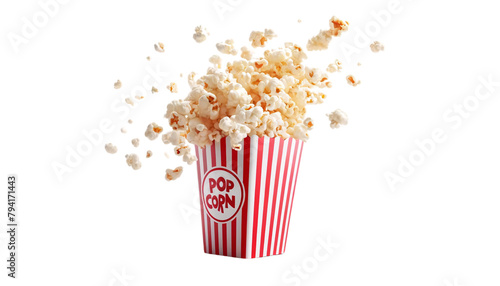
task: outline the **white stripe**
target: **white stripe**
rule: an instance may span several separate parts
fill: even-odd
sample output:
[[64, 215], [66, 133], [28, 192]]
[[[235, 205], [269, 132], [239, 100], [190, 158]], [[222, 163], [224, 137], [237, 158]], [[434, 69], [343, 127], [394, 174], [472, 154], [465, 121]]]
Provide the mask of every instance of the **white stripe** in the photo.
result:
[[[262, 231], [263, 214], [265, 194], [267, 169], [269, 149], [269, 137], [263, 137], [264, 139], [263, 151], [263, 155], [261, 171], [260, 193], [258, 211], [258, 218], [256, 250], [256, 257], [261, 257], [260, 254], [261, 238], [263, 234]], [[269, 160], [273, 160], [270, 157]]]
[[249, 176], [248, 190], [247, 191], [248, 195], [247, 202], [248, 206], [247, 219], [247, 240], [246, 257], [251, 259], [252, 247], [253, 220], [254, 212], [255, 194], [257, 159], [258, 154], [257, 150], [258, 142], [258, 136], [254, 134], [251, 138], [250, 163], [248, 172]]
[[[237, 249], [238, 257], [242, 257], [242, 228], [243, 224], [242, 219], [242, 212], [240, 211], [237, 218], [237, 232], [236, 230], [237, 238], [237, 245], [236, 243]], [[238, 165], [238, 176], [241, 182], [243, 183], [244, 173], [244, 150], [245, 146], [243, 142], [242, 149], [243, 150], [237, 151]]]
[[[271, 164], [271, 173], [269, 183], [269, 189], [267, 190], [269, 194], [268, 199], [267, 211], [266, 216], [266, 225], [265, 232], [261, 235], [265, 235], [264, 243], [264, 247], [263, 256], [267, 256], [267, 252], [269, 241], [270, 224], [272, 212], [272, 203], [274, 195], [274, 187], [276, 176], [276, 171], [278, 158], [279, 146], [279, 137], [268, 140], [274, 140], [273, 153]], [[268, 171], [266, 166], [266, 172]], [[269, 148], [269, 153], [271, 150]]]
[[[221, 139], [226, 141], [225, 149], [224, 151], [226, 154], [226, 168], [231, 169], [232, 171], [232, 167], [231, 146], [229, 141], [229, 137], [224, 137], [226, 138]], [[227, 226], [227, 252], [228, 256], [232, 256], [232, 247], [231, 249], [233, 239], [231, 235], [232, 231], [232, 221], [231, 221], [226, 224]]]
[[287, 175], [286, 181], [284, 182], [285, 186], [284, 194], [283, 205], [281, 212], [281, 221], [279, 227], [279, 231], [277, 239], [278, 239], [278, 243], [277, 247], [278, 247], [277, 253], [282, 253], [280, 246], [280, 242], [282, 237], [283, 237], [284, 232], [282, 227], [285, 220], [285, 212], [287, 201], [287, 197], [288, 193], [289, 183], [292, 171], [293, 156], [293, 152], [295, 145], [295, 140], [291, 138], [288, 138], [287, 142], [284, 143], [289, 144], [288, 140], [292, 140], [292, 142], [290, 146], [290, 154], [291, 156], [287, 158], [288, 162]]
[[[298, 170], [300, 154], [300, 150], [303, 143], [302, 141], [299, 141], [295, 139], [294, 141], [296, 141], [298, 145], [296, 157], [295, 167], [293, 171], [294, 175], [292, 183], [291, 181], [292, 186], [291, 190], [289, 207], [288, 211], [287, 220], [286, 222], [284, 231], [285, 239], [287, 238], [288, 229], [291, 213], [292, 206], [293, 200], [292, 202], [294, 192], [295, 190], [295, 182], [298, 174]], [[284, 239], [283, 246], [283, 247], [281, 251], [284, 252], [286, 244], [286, 242]]]
[[278, 220], [280, 204], [281, 196], [282, 184], [283, 186], [284, 173], [286, 157], [287, 147], [287, 141], [285, 141], [281, 138], [280, 138], [279, 142], [282, 142], [283, 146], [282, 155], [280, 165], [280, 173], [278, 174], [279, 178], [277, 193], [276, 200], [274, 217], [272, 238], [271, 245], [271, 253], [274, 253], [275, 249], [275, 245], [278, 235], [279, 237], [279, 232], [277, 236], [276, 234], [276, 230], [279, 229]]

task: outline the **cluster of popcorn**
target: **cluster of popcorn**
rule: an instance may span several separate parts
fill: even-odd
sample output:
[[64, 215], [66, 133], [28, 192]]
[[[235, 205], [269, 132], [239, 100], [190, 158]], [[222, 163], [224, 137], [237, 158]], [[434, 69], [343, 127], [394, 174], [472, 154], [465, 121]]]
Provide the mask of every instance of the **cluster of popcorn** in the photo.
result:
[[308, 41], [307, 45], [307, 49], [311, 51], [318, 50], [323, 50], [327, 49], [332, 38], [340, 36], [342, 33], [348, 30], [349, 22], [341, 20], [334, 16], [329, 21], [329, 30], [322, 30], [315, 36]]
[[[167, 144], [173, 144], [177, 155], [182, 155], [185, 161], [189, 163], [196, 158], [191, 159], [187, 142], [203, 147], [226, 136], [230, 137], [232, 149], [241, 150], [241, 140], [251, 135], [288, 138], [293, 137], [307, 142], [313, 124], [311, 118], [305, 119], [306, 105], [322, 103], [326, 95], [320, 89], [333, 87], [328, 75], [324, 70], [307, 66], [302, 62], [308, 57], [301, 47], [292, 43], [285, 43], [284, 47], [272, 50], [265, 50], [262, 57], [253, 58], [249, 48], [243, 47], [241, 58], [227, 63], [226, 69], [220, 69], [221, 63], [220, 57], [212, 56], [209, 61], [215, 65], [209, 68], [206, 74], [197, 79], [193, 73], [187, 78], [192, 90], [184, 100], [175, 100], [168, 104], [165, 116], [173, 130], [163, 135], [162, 140]], [[275, 36], [271, 29], [263, 32], [252, 32], [250, 39], [252, 46], [261, 47], [269, 39]], [[234, 55], [235, 48], [231, 40], [216, 45], [220, 52]], [[334, 26], [330, 34], [335, 35], [348, 28]], [[335, 67], [337, 72], [342, 67], [337, 60]]]

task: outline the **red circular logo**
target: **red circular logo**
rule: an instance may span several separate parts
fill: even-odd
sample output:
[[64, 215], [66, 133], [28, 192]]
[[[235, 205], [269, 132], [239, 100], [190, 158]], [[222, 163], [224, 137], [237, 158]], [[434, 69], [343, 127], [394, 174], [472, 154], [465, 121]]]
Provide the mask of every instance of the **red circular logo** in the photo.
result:
[[244, 200], [244, 188], [238, 176], [232, 171], [223, 167], [216, 167], [207, 172], [204, 177], [202, 184], [202, 197], [205, 210], [209, 214], [211, 218], [219, 222], [228, 222], [235, 218], [241, 208]]

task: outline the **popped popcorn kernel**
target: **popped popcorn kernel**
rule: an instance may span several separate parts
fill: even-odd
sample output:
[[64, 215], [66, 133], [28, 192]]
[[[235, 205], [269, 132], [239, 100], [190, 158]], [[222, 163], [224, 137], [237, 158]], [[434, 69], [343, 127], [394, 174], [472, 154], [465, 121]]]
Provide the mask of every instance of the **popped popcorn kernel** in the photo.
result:
[[171, 181], [176, 179], [180, 177], [183, 171], [183, 167], [181, 166], [180, 166], [176, 168], [172, 170], [173, 169], [166, 169], [166, 173], [165, 177], [167, 181]]
[[152, 93], [157, 93], [158, 91], [158, 89], [157, 88], [153, 86], [151, 90]]
[[348, 123], [348, 118], [346, 113], [339, 109], [338, 109], [333, 112], [327, 115], [331, 123], [330, 126], [332, 129], [339, 128], [341, 124], [342, 125], [347, 125]]
[[125, 101], [126, 103], [132, 106], [134, 106], [135, 103], [134, 102], [132, 99], [133, 98], [128, 97], [130, 98], [126, 98]]
[[121, 133], [127, 133], [127, 129], [124, 127], [123, 127], [120, 129]]
[[117, 151], [117, 147], [111, 143], [107, 143], [106, 145], [105, 143], [105, 148], [106, 152], [110, 153], [111, 154], [115, 154]]
[[333, 63], [329, 64], [326, 70], [331, 73], [338, 72], [340, 72], [342, 69], [342, 64], [338, 59]]
[[163, 53], [165, 51], [164, 47], [165, 48], [164, 44], [160, 42], [156, 43], [158, 44], [154, 44], [154, 47], [157, 52]]
[[148, 150], [146, 153], [146, 158], [150, 158], [152, 155], [153, 154], [151, 150]]
[[213, 65], [217, 68], [221, 68], [222, 62], [222, 61], [221, 57], [217, 55], [214, 55], [210, 57], [209, 60], [210, 63], [215, 64]]
[[347, 81], [349, 85], [350, 85], [354, 87], [360, 84], [361, 82], [361, 81], [356, 79], [353, 75], [348, 75], [346, 78]]
[[134, 147], [138, 147], [140, 142], [141, 141], [137, 138], [135, 138], [131, 140], [131, 142]]
[[193, 39], [198, 43], [200, 43], [206, 40], [206, 39], [209, 34], [207, 30], [201, 26], [197, 26], [195, 29], [195, 33], [193, 35]]
[[303, 123], [306, 127], [308, 130], [312, 130], [312, 129], [314, 125], [313, 120], [309, 117], [305, 119]]
[[122, 82], [119, 80], [117, 80], [114, 84], [114, 88], [116, 89], [120, 89], [122, 86]]
[[332, 31], [332, 35], [336, 37], [341, 35], [341, 33], [347, 31], [349, 26], [349, 23], [346, 21], [341, 20], [334, 16], [330, 19], [330, 30]]
[[311, 51], [318, 50], [323, 50], [327, 49], [331, 41], [332, 37], [340, 37], [341, 33], [347, 31], [350, 24], [346, 21], [341, 20], [334, 16], [329, 20], [329, 24], [330, 30], [322, 30], [315, 36], [308, 41], [307, 45], [307, 49]]
[[151, 60], [150, 56], [147, 56], [146, 58], [149, 62]]
[[248, 61], [250, 61], [252, 59], [253, 53], [248, 47], [244, 46], [241, 49], [241, 53], [240, 57], [247, 60]]
[[276, 37], [277, 36], [272, 29], [265, 29], [265, 31], [264, 32], [260, 31], [252, 31], [249, 38], [249, 41], [252, 42], [252, 47], [256, 48], [257, 47], [264, 47], [266, 42], [271, 39]]
[[132, 167], [133, 170], [137, 170], [141, 168], [141, 163], [137, 154], [133, 154], [133, 153], [125, 156], [126, 158], [126, 162], [128, 166]]
[[165, 87], [171, 92], [174, 93], [178, 93], [178, 88], [176, 83], [174, 82], [171, 83]]
[[129, 124], [132, 124], [133, 122], [132, 118], [131, 120], [130, 118], [128, 121]]
[[163, 128], [155, 123], [153, 122], [147, 126], [147, 128], [145, 132], [145, 136], [149, 139], [151, 140], [155, 140], [163, 130]]
[[229, 39], [224, 42], [217, 43], [216, 46], [217, 50], [222, 53], [225, 54], [235, 55], [237, 54], [237, 50], [234, 47], [234, 40], [230, 39]]
[[198, 160], [196, 156], [191, 153], [186, 153], [183, 157], [183, 161], [187, 163], [189, 165], [191, 165]]
[[377, 53], [381, 51], [384, 51], [384, 45], [383, 45], [379, 42], [378, 41], [374, 41], [370, 46], [371, 51], [375, 53]]

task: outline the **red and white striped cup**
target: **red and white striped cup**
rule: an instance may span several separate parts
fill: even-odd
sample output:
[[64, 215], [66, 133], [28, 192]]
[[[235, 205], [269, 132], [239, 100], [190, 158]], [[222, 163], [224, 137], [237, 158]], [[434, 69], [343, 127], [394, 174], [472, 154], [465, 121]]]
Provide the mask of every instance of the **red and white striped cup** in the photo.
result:
[[288, 230], [295, 188], [304, 142], [293, 138], [288, 139], [263, 137], [254, 136], [245, 138], [240, 151], [232, 150], [229, 137], [223, 138], [218, 142], [204, 148], [195, 146], [196, 150], [203, 236], [205, 253], [244, 258], [253, 258], [281, 254], [285, 251]]

